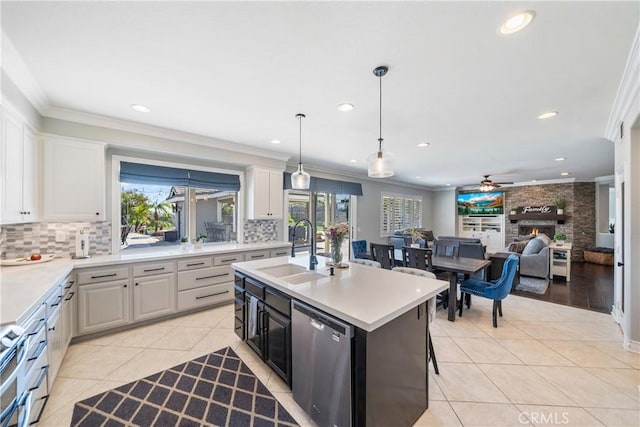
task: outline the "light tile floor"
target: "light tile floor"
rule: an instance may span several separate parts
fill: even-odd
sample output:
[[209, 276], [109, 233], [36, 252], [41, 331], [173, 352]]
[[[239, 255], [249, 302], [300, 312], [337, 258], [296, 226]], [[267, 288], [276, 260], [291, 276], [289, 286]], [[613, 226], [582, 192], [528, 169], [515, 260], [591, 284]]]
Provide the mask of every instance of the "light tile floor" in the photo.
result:
[[[447, 321], [445, 311], [439, 309], [431, 331], [440, 370], [437, 376], [430, 367], [430, 407], [417, 422], [415, 426], [508, 426], [531, 425], [610, 426], [640, 426], [640, 355], [622, 350], [620, 330], [609, 315], [510, 295], [504, 302], [504, 317], [499, 319], [499, 327], [495, 330], [491, 324], [491, 301], [474, 297], [472, 307], [453, 323]], [[256, 375], [303, 427], [314, 425], [294, 401], [288, 388], [233, 332], [233, 305], [228, 305], [73, 344], [67, 353], [41, 421], [40, 426], [69, 426], [74, 402], [227, 346], [234, 348]]]

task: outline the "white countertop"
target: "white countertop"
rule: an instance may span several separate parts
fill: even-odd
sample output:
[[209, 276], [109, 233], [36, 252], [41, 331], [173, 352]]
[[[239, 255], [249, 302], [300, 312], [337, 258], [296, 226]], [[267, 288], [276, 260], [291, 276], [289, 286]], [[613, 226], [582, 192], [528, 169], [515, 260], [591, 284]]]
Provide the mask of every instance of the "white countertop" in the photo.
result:
[[0, 267], [0, 326], [19, 322], [38, 305], [42, 303], [46, 297], [60, 281], [75, 269], [105, 266], [119, 264], [171, 259], [207, 255], [212, 255], [243, 251], [273, 249], [289, 247], [289, 243], [279, 242], [249, 244], [224, 244], [206, 245], [199, 249], [182, 250], [177, 244], [175, 249], [170, 247], [159, 250], [153, 248], [125, 251], [116, 255], [95, 256], [89, 259], [76, 260], [69, 258], [57, 258], [51, 261], [32, 265]]
[[298, 284], [289, 283], [286, 278], [279, 278], [269, 274], [261, 269], [288, 263], [308, 268], [309, 257], [299, 255], [293, 258], [284, 257], [231, 264], [233, 268], [279, 290], [288, 295], [350, 323], [366, 331], [370, 332], [411, 309], [432, 298], [449, 287], [449, 282], [355, 264], [345, 269], [335, 269], [335, 276], [330, 276], [323, 257], [318, 257], [319, 263], [316, 267], [316, 272], [324, 275]]

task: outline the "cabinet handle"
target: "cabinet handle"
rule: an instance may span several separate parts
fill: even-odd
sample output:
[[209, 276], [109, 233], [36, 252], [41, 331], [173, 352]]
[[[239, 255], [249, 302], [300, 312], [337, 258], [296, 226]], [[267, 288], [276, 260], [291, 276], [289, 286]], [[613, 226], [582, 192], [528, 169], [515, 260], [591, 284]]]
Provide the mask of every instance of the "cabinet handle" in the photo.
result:
[[70, 301], [73, 297], [75, 293], [76, 292], [72, 292], [68, 295], [70, 296], [64, 300], [66, 301]]
[[59, 295], [57, 300], [53, 305], [52, 303], [51, 307], [55, 307], [59, 305], [63, 298], [63, 296], [61, 295]]
[[99, 212], [96, 212], [96, 215], [99, 216]]
[[162, 271], [163, 269], [164, 271], [165, 267], [158, 267], [160, 268], [145, 269], [144, 272], [145, 272]]
[[72, 287], [74, 283], [74, 281], [69, 281], [67, 286], [63, 288], [65, 289], [63, 290], [66, 290]]
[[49, 369], [49, 365], [45, 365], [47, 366], [41, 367], [42, 371], [36, 385], [28, 390], [30, 392], [35, 390], [39, 388], [46, 377], [47, 373]]
[[263, 258], [265, 255], [263, 254], [261, 255], [253, 255], [252, 254], [251, 259]]
[[222, 262], [230, 262], [235, 261], [238, 259], [236, 258], [232, 258], [228, 259], [224, 259], [220, 261]]
[[222, 277], [229, 275], [231, 273], [221, 273], [223, 274], [219, 274], [207, 276], [201, 277], [197, 277], [196, 280], [202, 280], [211, 278]]
[[135, 285], [136, 286], [138, 286], [140, 284], [136, 282]]
[[47, 329], [50, 331], [55, 331], [55, 326], [54, 326], [50, 328]]
[[124, 288], [127, 288], [127, 285], [125, 283]]
[[198, 263], [188, 263], [187, 266], [188, 267], [202, 265], [204, 265], [204, 262], [200, 262]]
[[91, 279], [103, 278], [108, 277], [113, 277], [117, 276], [117, 273], [109, 273], [111, 274], [107, 274], [101, 275], [91, 276]]
[[34, 352], [33, 356], [27, 359], [27, 361], [32, 361], [37, 360], [37, 359], [42, 353], [47, 346], [47, 341], [45, 340], [39, 342], [39, 346], [37, 350]]
[[195, 299], [197, 300], [211, 297], [219, 295], [222, 295], [229, 292], [227, 289], [226, 291], [210, 294], [202, 296], [196, 296]]

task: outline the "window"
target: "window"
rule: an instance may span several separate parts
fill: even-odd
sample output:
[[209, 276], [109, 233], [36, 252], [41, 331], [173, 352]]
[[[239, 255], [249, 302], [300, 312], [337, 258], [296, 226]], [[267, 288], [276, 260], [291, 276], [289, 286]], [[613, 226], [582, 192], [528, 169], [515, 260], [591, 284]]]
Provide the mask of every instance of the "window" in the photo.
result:
[[236, 205], [239, 187], [239, 176], [205, 171], [183, 169], [138, 163], [120, 162], [120, 175], [121, 249], [175, 245], [179, 244], [181, 239], [192, 241], [199, 238], [207, 242], [222, 242], [237, 241], [237, 212]]
[[418, 196], [396, 194], [382, 193], [381, 208], [381, 236], [386, 236], [393, 235], [395, 231], [410, 228], [422, 226], [422, 197]]

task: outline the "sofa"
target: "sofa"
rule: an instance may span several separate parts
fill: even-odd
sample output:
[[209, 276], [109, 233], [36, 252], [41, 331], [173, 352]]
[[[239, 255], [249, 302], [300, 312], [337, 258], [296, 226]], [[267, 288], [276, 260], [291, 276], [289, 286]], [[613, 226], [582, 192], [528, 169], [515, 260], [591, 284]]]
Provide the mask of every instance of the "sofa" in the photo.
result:
[[506, 249], [507, 252], [514, 253], [520, 257], [520, 276], [529, 276], [541, 278], [548, 278], [549, 274], [549, 255], [551, 239], [543, 233], [533, 238], [528, 240], [512, 242]]

